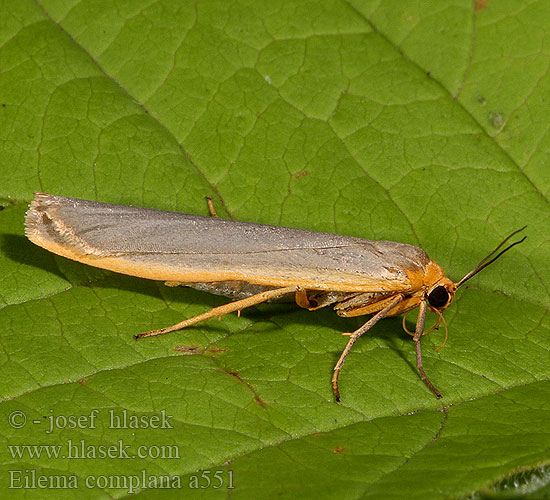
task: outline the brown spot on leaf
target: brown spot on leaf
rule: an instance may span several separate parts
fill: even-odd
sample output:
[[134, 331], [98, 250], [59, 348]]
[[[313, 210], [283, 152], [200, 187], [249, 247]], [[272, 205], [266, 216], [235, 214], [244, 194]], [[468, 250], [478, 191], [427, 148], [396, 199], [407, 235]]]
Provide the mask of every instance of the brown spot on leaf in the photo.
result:
[[186, 346], [180, 345], [182, 346], [175, 346], [173, 349], [176, 351], [181, 353], [185, 355], [191, 355], [202, 354], [204, 353], [204, 349], [199, 346], [193, 345], [195, 346]]
[[262, 400], [253, 387], [242, 379], [242, 377], [236, 372], [230, 371], [223, 369], [220, 370], [220, 371], [229, 375], [230, 375], [235, 378], [241, 383], [247, 387], [252, 393], [254, 397], [254, 399], [260, 406], [265, 407], [267, 406], [266, 402]]
[[184, 355], [195, 355], [210, 354], [214, 357], [216, 357], [218, 353], [223, 352], [228, 350], [222, 347], [213, 347], [203, 348], [199, 346], [194, 345], [190, 346], [180, 345], [173, 348], [173, 349], [178, 352], [182, 353]]
[[474, 5], [475, 11], [477, 11], [485, 9], [487, 5], [487, 0], [476, 0]]

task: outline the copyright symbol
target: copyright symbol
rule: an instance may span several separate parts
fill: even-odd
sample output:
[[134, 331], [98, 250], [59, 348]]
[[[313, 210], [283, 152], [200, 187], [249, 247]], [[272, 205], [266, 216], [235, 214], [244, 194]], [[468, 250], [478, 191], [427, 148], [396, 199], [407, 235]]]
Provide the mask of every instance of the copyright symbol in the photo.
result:
[[11, 412], [8, 417], [8, 422], [11, 427], [17, 429], [22, 428], [26, 425], [27, 419], [25, 413], [19, 410], [14, 410], [16, 411]]

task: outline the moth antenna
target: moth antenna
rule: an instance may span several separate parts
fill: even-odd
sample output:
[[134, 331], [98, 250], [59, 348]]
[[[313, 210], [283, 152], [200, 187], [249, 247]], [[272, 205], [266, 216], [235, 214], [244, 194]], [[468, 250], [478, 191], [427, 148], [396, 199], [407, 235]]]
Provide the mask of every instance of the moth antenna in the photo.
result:
[[491, 258], [508, 240], [518, 233], [524, 230], [528, 226], [525, 226], [513, 232], [508, 236], [490, 253], [483, 259], [480, 262], [475, 268], [464, 276], [459, 282], [455, 284], [455, 289], [459, 288], [462, 284], [471, 278], [496, 260], [506, 252], [515, 246], [521, 243], [525, 240], [527, 236], [525, 236], [521, 239], [511, 244], [497, 254], [495, 257]]

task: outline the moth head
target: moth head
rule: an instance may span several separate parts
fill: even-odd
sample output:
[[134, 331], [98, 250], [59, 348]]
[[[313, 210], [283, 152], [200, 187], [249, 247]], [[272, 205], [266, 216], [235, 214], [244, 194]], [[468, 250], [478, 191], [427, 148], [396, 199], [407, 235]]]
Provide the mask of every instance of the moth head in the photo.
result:
[[427, 298], [430, 309], [436, 309], [440, 312], [444, 311], [453, 301], [457, 287], [450, 279], [444, 277], [427, 293]]

